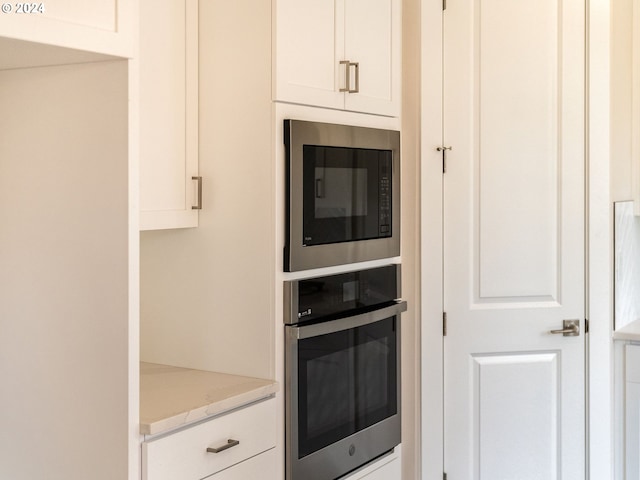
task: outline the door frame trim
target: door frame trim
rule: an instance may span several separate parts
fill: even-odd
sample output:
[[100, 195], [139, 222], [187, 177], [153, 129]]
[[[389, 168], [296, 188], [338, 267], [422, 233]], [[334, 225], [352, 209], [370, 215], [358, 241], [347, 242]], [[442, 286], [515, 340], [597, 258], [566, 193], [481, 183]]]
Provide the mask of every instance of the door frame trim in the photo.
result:
[[586, 178], [587, 206], [587, 317], [590, 323], [587, 346], [587, 431], [588, 435], [587, 454], [587, 472], [590, 479], [614, 478], [613, 431], [613, 364], [613, 276], [612, 272], [613, 260], [613, 204], [611, 200], [610, 173], [610, 76], [611, 0], [587, 0], [587, 98], [586, 109], [587, 127], [587, 174]]

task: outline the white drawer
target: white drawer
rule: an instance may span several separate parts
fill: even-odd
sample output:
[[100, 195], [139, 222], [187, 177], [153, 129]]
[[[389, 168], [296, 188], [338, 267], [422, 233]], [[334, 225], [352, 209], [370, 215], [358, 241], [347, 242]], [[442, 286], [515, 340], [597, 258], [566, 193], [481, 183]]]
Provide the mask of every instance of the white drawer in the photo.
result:
[[[143, 480], [199, 480], [222, 470], [269, 449], [275, 446], [276, 436], [276, 406], [275, 399], [270, 399], [213, 419], [209, 421], [142, 444]], [[229, 440], [235, 440], [240, 443], [217, 453], [207, 452], [207, 448], [216, 448], [227, 445]]]

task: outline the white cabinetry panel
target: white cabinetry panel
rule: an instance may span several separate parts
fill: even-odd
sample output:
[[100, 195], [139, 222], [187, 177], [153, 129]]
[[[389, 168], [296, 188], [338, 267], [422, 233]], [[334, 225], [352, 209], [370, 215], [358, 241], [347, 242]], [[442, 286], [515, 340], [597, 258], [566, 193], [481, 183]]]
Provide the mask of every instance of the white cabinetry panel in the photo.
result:
[[345, 7], [345, 38], [344, 59], [358, 63], [359, 73], [358, 94], [345, 94], [345, 110], [399, 116], [401, 56], [400, 51], [400, 18], [400, 2], [391, 0], [347, 0]]
[[26, 41], [124, 57], [133, 57], [133, 41], [135, 22], [135, 0], [93, 0], [89, 2], [85, 0], [54, 0], [38, 2], [5, 2], [3, 7], [11, 11], [0, 13], [0, 37]]
[[343, 36], [344, 24], [344, 0], [316, 2], [303, 0], [277, 0], [276, 5], [276, 28], [275, 33], [277, 52], [274, 62], [275, 86], [274, 96], [278, 100], [340, 109], [344, 107], [344, 96], [339, 91], [339, 63], [344, 54]]
[[136, 375], [135, 349], [135, 315], [129, 316], [131, 302], [135, 305], [136, 287], [130, 280], [137, 259], [128, 244], [128, 136], [127, 61], [118, 61], [28, 69], [18, 69], [0, 72], [0, 130], [3, 136], [0, 145], [0, 297], [0, 375], [2, 382], [0, 479], [85, 479], [100, 480], [127, 479], [128, 463], [135, 464], [140, 445], [136, 431], [138, 397]]
[[[270, 399], [169, 435], [143, 443], [142, 449], [143, 461], [143, 480], [198, 480], [227, 468], [274, 447], [276, 442], [276, 424], [275, 399]], [[217, 453], [207, 452], [207, 448], [217, 448], [227, 445], [230, 440], [238, 441], [238, 444]]]
[[[401, 49], [401, 2], [397, 0], [336, 0], [332, 2], [318, 2], [311, 0], [277, 0], [274, 11], [276, 31], [274, 69], [274, 100], [397, 117], [400, 109]], [[347, 69], [350, 80], [347, 85]], [[351, 62], [350, 66], [340, 62]], [[353, 91], [344, 93], [345, 88]]]
[[198, 175], [198, 0], [175, 0], [156, 2], [152, 0], [140, 0], [140, 49], [139, 70], [140, 126], [140, 199], [141, 211], [140, 224], [142, 230], [170, 228], [193, 227], [198, 226], [198, 210], [191, 207], [197, 205], [198, 183], [192, 178]]

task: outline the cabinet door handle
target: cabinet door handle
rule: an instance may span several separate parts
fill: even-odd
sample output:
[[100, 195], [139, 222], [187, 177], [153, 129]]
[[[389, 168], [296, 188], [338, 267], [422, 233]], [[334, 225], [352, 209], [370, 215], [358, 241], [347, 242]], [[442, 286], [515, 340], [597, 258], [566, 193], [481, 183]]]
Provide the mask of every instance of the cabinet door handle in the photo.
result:
[[350, 68], [351, 62], [347, 60], [344, 60], [339, 62], [340, 65], [345, 65], [345, 87], [339, 89], [339, 92], [345, 92], [349, 93], [350, 91]]
[[[340, 92], [351, 93], [359, 93], [359, 62], [352, 62], [348, 60], [340, 61], [340, 65], [345, 65], [345, 87], [339, 89]], [[351, 76], [350, 72], [352, 67], [354, 67], [355, 73], [355, 88], [351, 90]]]
[[192, 207], [193, 210], [201, 210], [202, 208], [202, 176], [192, 176], [192, 180], [197, 180], [197, 205], [193, 206]]
[[[353, 66], [355, 70], [355, 89], [351, 90], [352, 89], [348, 89], [348, 93], [359, 93], [359, 62], [350, 62], [349, 67], [348, 65], [349, 70], [351, 66]], [[350, 87], [350, 85], [347, 86]]]
[[213, 448], [209, 447], [206, 451], [209, 453], [219, 453], [223, 451], [231, 448], [235, 446], [239, 445], [240, 442], [238, 440], [228, 439], [227, 444], [225, 444], [217, 448]]

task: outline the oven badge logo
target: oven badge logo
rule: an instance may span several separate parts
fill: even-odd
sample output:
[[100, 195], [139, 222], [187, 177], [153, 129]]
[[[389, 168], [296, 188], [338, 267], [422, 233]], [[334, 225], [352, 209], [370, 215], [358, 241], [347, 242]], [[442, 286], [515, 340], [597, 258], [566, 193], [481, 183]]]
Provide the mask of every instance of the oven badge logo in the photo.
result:
[[306, 310], [298, 313], [298, 317], [299, 319], [310, 315], [312, 314], [312, 309], [310, 308]]

